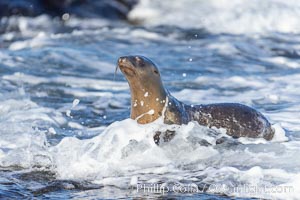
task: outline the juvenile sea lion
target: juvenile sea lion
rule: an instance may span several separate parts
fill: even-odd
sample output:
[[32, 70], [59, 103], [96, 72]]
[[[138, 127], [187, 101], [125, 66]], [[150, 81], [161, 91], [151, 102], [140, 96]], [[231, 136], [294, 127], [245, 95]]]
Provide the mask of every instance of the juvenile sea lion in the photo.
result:
[[[248, 106], [236, 103], [224, 103], [201, 105], [186, 105], [175, 98], [165, 89], [161, 80], [160, 73], [156, 65], [148, 58], [141, 56], [126, 56], [119, 58], [117, 67], [120, 69], [125, 76], [129, 84], [131, 93], [131, 118], [137, 120], [138, 123], [144, 124], [152, 122], [163, 115], [165, 124], [186, 124], [191, 121], [196, 121], [201, 125], [219, 128], [225, 128], [227, 134], [235, 138], [241, 137], [258, 138], [264, 138], [269, 141], [273, 138], [274, 132], [268, 120], [258, 111]], [[172, 138], [175, 134], [171, 132]]]

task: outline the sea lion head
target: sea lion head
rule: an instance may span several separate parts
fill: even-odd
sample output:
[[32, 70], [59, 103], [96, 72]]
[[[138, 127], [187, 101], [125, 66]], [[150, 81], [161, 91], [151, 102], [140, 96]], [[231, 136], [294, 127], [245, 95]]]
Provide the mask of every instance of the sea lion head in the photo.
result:
[[131, 93], [131, 119], [137, 119], [138, 123], [143, 123], [141, 124], [149, 123], [155, 120], [161, 116], [163, 111], [164, 106], [166, 101], [167, 93], [162, 83], [160, 73], [156, 65], [149, 59], [143, 56], [125, 56], [119, 58], [117, 68], [121, 68], [120, 69], [126, 78], [129, 84]]

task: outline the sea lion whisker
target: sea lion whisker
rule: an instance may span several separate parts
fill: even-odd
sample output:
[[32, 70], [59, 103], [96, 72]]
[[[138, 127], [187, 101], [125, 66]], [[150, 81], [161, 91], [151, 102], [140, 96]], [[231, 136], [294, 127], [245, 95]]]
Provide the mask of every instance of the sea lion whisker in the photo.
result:
[[113, 79], [115, 82], [115, 79], [119, 66], [117, 63], [114, 74], [114, 79]]

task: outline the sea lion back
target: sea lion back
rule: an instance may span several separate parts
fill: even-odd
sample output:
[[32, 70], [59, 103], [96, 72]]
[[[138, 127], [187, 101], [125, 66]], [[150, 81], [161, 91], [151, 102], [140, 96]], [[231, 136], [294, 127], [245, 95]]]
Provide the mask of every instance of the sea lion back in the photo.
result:
[[190, 119], [196, 121], [200, 124], [210, 127], [224, 128], [227, 130], [227, 134], [234, 137], [248, 137], [253, 138], [262, 137], [268, 140], [272, 139], [274, 132], [271, 125], [268, 121], [261, 113], [254, 109], [250, 107], [241, 104], [233, 103], [222, 103], [218, 104], [213, 104], [193, 106], [193, 107], [189, 106], [188, 111], [190, 115]]

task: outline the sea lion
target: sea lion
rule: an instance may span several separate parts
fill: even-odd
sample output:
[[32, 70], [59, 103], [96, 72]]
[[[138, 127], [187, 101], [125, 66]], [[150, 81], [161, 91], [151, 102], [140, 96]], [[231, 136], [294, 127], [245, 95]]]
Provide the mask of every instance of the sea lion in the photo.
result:
[[[201, 105], [188, 105], [181, 102], [171, 95], [164, 87], [157, 66], [149, 59], [143, 56], [125, 56], [118, 59], [117, 69], [119, 68], [125, 76], [129, 84], [131, 93], [131, 118], [137, 120], [138, 123], [143, 124], [152, 122], [162, 116], [164, 117], [164, 124], [186, 124], [191, 121], [197, 121], [200, 125], [219, 128], [225, 128], [227, 134], [235, 138], [241, 137], [258, 138], [263, 138], [267, 140], [273, 139], [274, 131], [269, 121], [258, 111], [248, 106], [237, 103], [224, 103]], [[169, 131], [166, 137], [167, 142], [170, 138], [167, 136], [174, 137], [174, 132]], [[154, 138], [158, 139], [159, 135], [155, 135]]]

